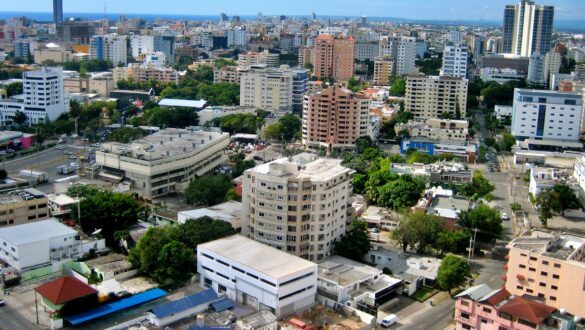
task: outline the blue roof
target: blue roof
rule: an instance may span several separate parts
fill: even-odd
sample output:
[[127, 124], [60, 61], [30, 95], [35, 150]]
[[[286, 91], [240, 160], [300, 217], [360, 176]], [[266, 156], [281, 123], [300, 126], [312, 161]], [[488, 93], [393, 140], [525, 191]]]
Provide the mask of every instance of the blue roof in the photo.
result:
[[73, 325], [77, 325], [85, 322], [111, 314], [123, 310], [166, 296], [167, 292], [157, 288], [128, 297], [115, 302], [103, 305], [95, 309], [86, 312], [71, 316], [65, 317], [65, 320], [69, 322]]
[[197, 306], [204, 304], [208, 304], [218, 299], [219, 298], [213, 289], [209, 288], [208, 289], [192, 295], [183, 298], [178, 300], [172, 301], [165, 303], [152, 307], [150, 311], [159, 319], [191, 308]]
[[233, 308], [234, 306], [233, 302], [227, 298], [224, 298], [220, 300], [211, 304], [213, 309], [217, 312], [219, 312], [223, 311], [227, 309]]

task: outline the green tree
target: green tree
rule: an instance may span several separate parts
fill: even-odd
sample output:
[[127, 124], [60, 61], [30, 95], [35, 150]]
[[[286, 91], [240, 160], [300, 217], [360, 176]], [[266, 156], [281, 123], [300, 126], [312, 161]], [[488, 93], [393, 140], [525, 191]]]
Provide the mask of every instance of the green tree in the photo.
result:
[[470, 233], [475, 229], [479, 229], [477, 236], [477, 241], [487, 243], [491, 243], [500, 238], [503, 231], [502, 221], [500, 212], [482, 203], [480, 203], [477, 207], [470, 210], [464, 210], [459, 213], [458, 218], [458, 224], [462, 228]]
[[207, 175], [195, 179], [191, 182], [185, 191], [185, 198], [187, 203], [198, 206], [209, 206], [218, 204], [225, 201], [227, 193], [232, 186], [231, 182], [226, 176], [220, 175]]
[[518, 213], [516, 212], [521, 212], [523, 208], [521, 204], [517, 202], [514, 202], [510, 204], [510, 207], [513, 212]]
[[195, 260], [195, 256], [192, 250], [188, 248], [183, 244], [177, 241], [173, 240], [164, 245], [157, 258], [157, 267], [154, 273], [155, 278], [162, 282], [177, 281], [184, 281], [188, 279], [193, 272], [194, 266], [196, 264]]
[[283, 129], [284, 138], [288, 141], [295, 139], [300, 132], [301, 128], [301, 119], [297, 115], [291, 114], [287, 114], [280, 118], [278, 122], [282, 125]]
[[228, 221], [216, 220], [209, 217], [203, 217], [186, 221], [180, 228], [179, 232], [179, 240], [192, 249], [196, 249], [199, 244], [236, 234], [236, 232]]
[[575, 192], [572, 188], [565, 184], [556, 184], [551, 190], [556, 193], [558, 197], [558, 199], [555, 204], [556, 208], [554, 211], [560, 213], [563, 217], [565, 210], [572, 209], [576, 209], [581, 207], [581, 204], [575, 193]]
[[460, 286], [466, 283], [467, 278], [471, 278], [471, 268], [467, 260], [457, 256], [450, 254], [444, 257], [438, 270], [437, 279], [437, 284], [444, 290], [451, 292], [452, 289]]
[[392, 209], [397, 210], [407, 207], [413, 206], [420, 197], [424, 188], [424, 182], [421, 180], [407, 175], [403, 175], [397, 180], [388, 182], [377, 190], [379, 195], [376, 201], [378, 205]]
[[392, 95], [399, 96], [403, 96], [405, 95], [406, 87], [406, 79], [402, 78], [397, 78], [399, 79], [394, 80], [390, 88], [390, 92]]
[[487, 178], [479, 171], [475, 171], [472, 178], [472, 182], [462, 185], [460, 190], [463, 195], [467, 197], [478, 198], [482, 198], [495, 190], [495, 186], [491, 184]]
[[252, 168], [256, 166], [256, 164], [254, 160], [237, 160], [235, 164], [234, 169], [232, 173], [232, 177], [234, 178], [238, 177], [243, 174], [244, 171], [248, 169]]
[[551, 190], [544, 190], [539, 193], [536, 198], [535, 202], [538, 207], [539, 219], [544, 227], [547, 227], [549, 221], [553, 216], [553, 210], [558, 207], [556, 205], [558, 202], [558, 193]]
[[367, 223], [362, 221], [353, 221], [350, 230], [336, 243], [334, 249], [335, 253], [342, 256], [353, 260], [360, 261], [370, 251], [370, 242], [367, 227]]
[[91, 233], [98, 229], [102, 229], [101, 234], [106, 240], [106, 243], [110, 246], [115, 246], [114, 233], [117, 231], [126, 229], [131, 225], [135, 224], [139, 219], [144, 219], [146, 215], [146, 209], [138, 204], [135, 199], [131, 196], [119, 193], [104, 191], [99, 191], [95, 192], [87, 192], [82, 198], [79, 206], [80, 208], [81, 220], [76, 209], [71, 213], [74, 219], [82, 228], [84, 232]]
[[111, 131], [111, 134], [108, 135], [108, 141], [112, 141], [122, 143], [128, 143], [131, 141], [136, 140], [140, 138], [144, 135], [144, 131], [139, 128], [125, 127], [121, 127], [123, 128], [118, 128]]
[[17, 110], [14, 115], [13, 120], [16, 124], [21, 125], [23, 125], [27, 120], [27, 116], [25, 113], [18, 110]]
[[269, 125], [265, 128], [263, 132], [264, 138], [268, 141], [279, 141], [284, 142], [284, 127], [281, 123], [277, 122]]
[[393, 239], [397, 241], [404, 251], [409, 247], [416, 250], [417, 253], [422, 254], [426, 253], [431, 249], [435, 249], [441, 252], [449, 252], [454, 250], [454, 240], [452, 240], [451, 246], [446, 242], [439, 242], [444, 245], [439, 245], [438, 239], [442, 237], [447, 230], [444, 221], [438, 217], [419, 212], [410, 212], [406, 211], [402, 216], [399, 227], [392, 232]]

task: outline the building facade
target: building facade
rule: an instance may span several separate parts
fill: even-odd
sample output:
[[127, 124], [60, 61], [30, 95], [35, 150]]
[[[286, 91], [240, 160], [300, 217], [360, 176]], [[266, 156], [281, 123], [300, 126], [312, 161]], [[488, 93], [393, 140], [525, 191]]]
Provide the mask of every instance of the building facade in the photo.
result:
[[315, 52], [314, 75], [325, 78], [332, 77], [337, 80], [347, 80], [353, 77], [354, 70], [355, 48], [355, 41], [352, 37], [347, 38], [339, 37], [339, 38], [329, 35], [321, 35], [316, 39]]
[[567, 233], [554, 233], [535, 230], [513, 240], [507, 246], [509, 250], [505, 288], [513, 295], [529, 295], [537, 297], [544, 301], [547, 305], [564, 310], [571, 314], [581, 318], [585, 317], [585, 307], [582, 303], [585, 299], [585, 245], [585, 238]]
[[442, 68], [440, 74], [446, 76], [457, 77], [461, 77], [466, 78], [467, 74], [469, 51], [467, 45], [460, 44], [456, 46], [446, 46], [443, 53], [443, 57]]
[[369, 107], [371, 100], [362, 94], [356, 94], [345, 88], [334, 85], [316, 94], [305, 96], [305, 102], [302, 119], [302, 141], [303, 145], [311, 147], [317, 147], [351, 149], [355, 148], [355, 142], [357, 138], [368, 135], [369, 115]]
[[278, 250], [239, 235], [235, 235], [199, 245], [197, 249], [197, 271], [200, 275], [201, 285], [212, 288], [219, 294], [224, 294], [230, 299], [259, 310], [267, 310], [273, 313], [278, 317], [283, 317], [314, 305], [317, 288], [317, 264]]
[[468, 79], [443, 76], [408, 75], [406, 82], [405, 109], [413, 114], [415, 119], [437, 118], [446, 113], [450, 114], [455, 118], [465, 118], [466, 114], [468, 83]]
[[394, 64], [393, 60], [389, 57], [377, 57], [374, 62], [374, 70], [373, 83], [376, 85], [384, 85], [382, 86], [390, 85], [391, 81], [390, 82], [391, 78], [394, 74]]
[[331, 159], [319, 159], [315, 154], [300, 154], [291, 159], [283, 158], [245, 171], [242, 186], [242, 234], [257, 241], [306, 259], [317, 262], [332, 253], [334, 243], [345, 234], [351, 207], [351, 182], [353, 171], [340, 165], [342, 161]]
[[582, 125], [583, 105], [583, 97], [578, 93], [539, 90], [519, 89], [515, 89], [512, 113], [512, 120], [511, 133], [519, 140], [532, 139], [578, 141]]
[[99, 175], [105, 180], [119, 180], [125, 177], [132, 182], [132, 188], [142, 196], [149, 199], [177, 192], [182, 192], [193, 178], [204, 175], [213, 171], [226, 162], [227, 158], [223, 151], [229, 143], [229, 134], [169, 128], [127, 144], [115, 143], [103, 143], [101, 150], [96, 151], [96, 163], [103, 168]]
[[417, 41], [415, 37], [382, 37], [380, 40], [379, 53], [380, 57], [390, 57], [393, 61], [394, 66], [393, 71], [397, 76], [401, 76], [414, 73], [416, 72], [416, 68], [415, 63], [416, 59]]
[[525, 0], [521, 0], [519, 4], [506, 6], [504, 12], [503, 45], [503, 52], [528, 57], [535, 53], [546, 54], [551, 48], [551, 41], [553, 28], [554, 6], [536, 5], [533, 1]]
[[90, 44], [90, 59], [101, 60], [109, 60], [114, 66], [118, 66], [120, 64], [127, 65], [127, 47], [126, 36], [122, 36], [113, 34], [108, 35], [98, 35], [91, 37]]
[[46, 219], [49, 217], [48, 200], [47, 196], [43, 193], [36, 189], [31, 188], [29, 189], [17, 190], [4, 194], [0, 195], [0, 228], [4, 227], [24, 224]]
[[293, 87], [294, 73], [290, 70], [288, 66], [282, 66], [278, 69], [274, 68], [269, 68], [264, 65], [262, 66], [252, 66], [247, 70], [240, 71], [240, 106], [252, 106], [270, 111], [282, 110], [284, 111], [293, 109]]

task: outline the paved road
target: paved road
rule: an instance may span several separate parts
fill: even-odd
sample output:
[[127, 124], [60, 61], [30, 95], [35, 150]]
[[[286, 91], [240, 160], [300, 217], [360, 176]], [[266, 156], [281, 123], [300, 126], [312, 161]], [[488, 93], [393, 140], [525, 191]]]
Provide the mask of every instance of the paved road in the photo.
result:
[[416, 314], [409, 319], [408, 323], [398, 328], [400, 330], [442, 330], [448, 327], [453, 320], [454, 306], [454, 299], [448, 298], [436, 306], [435, 306], [423, 313]]
[[5, 330], [15, 330], [26, 329], [24, 330], [33, 329], [39, 329], [33, 322], [33, 320], [27, 320], [8, 305], [4, 306], [5, 307], [0, 307], [0, 329]]

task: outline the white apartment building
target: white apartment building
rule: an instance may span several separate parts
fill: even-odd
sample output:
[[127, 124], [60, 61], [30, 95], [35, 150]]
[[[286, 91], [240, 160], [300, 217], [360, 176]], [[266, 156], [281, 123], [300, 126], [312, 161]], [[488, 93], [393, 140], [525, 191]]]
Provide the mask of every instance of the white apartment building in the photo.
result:
[[127, 65], [127, 47], [126, 36], [122, 35], [108, 34], [110, 35], [98, 35], [91, 37], [90, 44], [90, 59], [103, 60], [108, 60], [115, 66], [121, 63], [122, 64]]
[[484, 81], [494, 81], [503, 84], [509, 81], [524, 81], [526, 78], [526, 74], [521, 73], [514, 69], [510, 69], [506, 68], [502, 69], [497, 68], [485, 67], [480, 70], [480, 78]]
[[535, 53], [545, 54], [551, 49], [551, 45], [554, 16], [554, 6], [546, 5], [537, 5], [533, 1], [525, 0], [521, 0], [517, 5], [506, 5], [504, 13], [503, 40], [503, 53], [515, 54], [521, 56], [528, 57]]
[[447, 46], [444, 48], [442, 68], [440, 72], [441, 76], [461, 77], [465, 78], [467, 75], [468, 61], [469, 51], [467, 45], [460, 44], [456, 46]]
[[134, 35], [130, 37], [130, 45], [133, 59], [140, 59], [142, 55], [154, 52], [154, 36], [146, 35]]
[[407, 75], [405, 102], [405, 110], [413, 113], [415, 119], [439, 118], [443, 113], [448, 113], [455, 117], [458, 111], [461, 119], [466, 117], [466, 111], [468, 84], [468, 80], [462, 77], [458, 78], [445, 76]]
[[270, 53], [266, 50], [262, 52], [254, 52], [242, 53], [238, 55], [238, 66], [243, 67], [251, 66], [253, 65], [264, 64], [268, 67], [279, 67], [279, 55]]
[[379, 52], [379, 56], [382, 57], [388, 56], [393, 60], [394, 64], [393, 72], [399, 76], [415, 73], [416, 71], [415, 63], [416, 57], [416, 46], [417, 42], [415, 37], [386, 37], [388, 36], [380, 38]]
[[83, 242], [76, 231], [54, 219], [41, 221], [14, 226], [0, 229], [0, 260], [15, 268], [19, 273], [31, 269], [54, 265], [55, 271], [60, 270], [59, 266], [62, 262], [80, 258], [92, 248], [98, 251], [105, 249], [105, 241], [102, 239], [89, 242]]
[[365, 61], [366, 59], [371, 60], [379, 56], [379, 44], [378, 40], [373, 42], [355, 42], [355, 59], [361, 61]]
[[542, 90], [515, 89], [512, 113], [512, 119], [511, 132], [519, 141], [530, 139], [578, 141], [582, 125], [583, 115], [583, 98], [579, 93], [550, 91]]
[[285, 110], [290, 110], [293, 106], [293, 72], [286, 66], [281, 66], [279, 69], [269, 68], [265, 66], [253, 66], [246, 70], [240, 71], [240, 106], [252, 106], [270, 111]]
[[400, 123], [395, 125], [395, 131], [398, 133], [405, 130], [408, 131], [412, 138], [425, 138], [440, 141], [463, 141], [467, 140], [469, 124], [467, 120], [450, 120], [435, 118], [429, 118], [425, 120], [410, 120], [406, 123]]
[[112, 142], [102, 144], [101, 150], [96, 151], [96, 162], [102, 169], [99, 175], [104, 179], [121, 181], [124, 177], [132, 182], [132, 189], [144, 197], [150, 199], [176, 192], [182, 192], [194, 177], [204, 175], [211, 172], [226, 162], [227, 158], [223, 151], [229, 143], [229, 134], [225, 133], [198, 131], [183, 129], [168, 128], [128, 144], [124, 144]]
[[561, 68], [562, 57], [559, 53], [553, 50], [551, 50], [546, 54], [545, 61], [545, 70], [544, 74], [546, 81], [549, 85], [549, 88], [551, 84], [552, 85], [550, 82], [551, 80], [551, 76], [554, 75], [559, 74], [560, 66]]
[[65, 94], [63, 80], [63, 72], [61, 67], [44, 67], [39, 70], [29, 71], [23, 72], [23, 88], [24, 100], [16, 100], [10, 99], [0, 100], [0, 124], [5, 125], [11, 125], [17, 112], [25, 113], [28, 125], [32, 125], [44, 122], [48, 120], [54, 121], [62, 114], [68, 111], [68, 103]]
[[317, 288], [317, 264], [278, 250], [239, 235], [235, 235], [198, 245], [197, 250], [197, 271], [200, 275], [201, 285], [212, 288], [219, 294], [224, 294], [231, 299], [259, 310], [269, 310], [278, 317], [283, 317], [314, 305]]
[[319, 158], [313, 154], [302, 153], [290, 159], [284, 158], [267, 163], [248, 170], [244, 173], [242, 187], [242, 234], [265, 244], [312, 261], [319, 261], [330, 254], [336, 241], [345, 234], [346, 226], [351, 209], [351, 183], [353, 171], [341, 165], [341, 160]]
[[246, 30], [244, 29], [238, 28], [234, 28], [226, 31], [228, 47], [243, 47], [247, 45], [248, 41], [248, 35]]
[[527, 82], [532, 84], [536, 84], [545, 85], [548, 79], [545, 76], [545, 56], [538, 53], [535, 53], [530, 56], [527, 77]]

